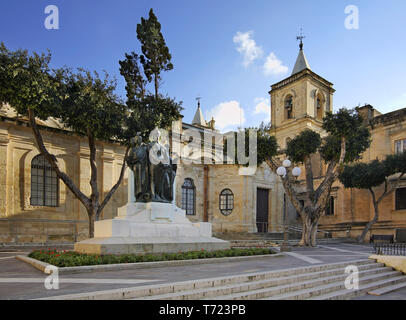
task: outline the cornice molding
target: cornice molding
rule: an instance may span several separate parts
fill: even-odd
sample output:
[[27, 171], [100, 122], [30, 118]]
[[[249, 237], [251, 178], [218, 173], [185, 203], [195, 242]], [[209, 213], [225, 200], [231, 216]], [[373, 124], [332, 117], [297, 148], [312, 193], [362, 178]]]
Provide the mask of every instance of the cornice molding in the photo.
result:
[[330, 93], [334, 93], [336, 91], [333, 87], [333, 83], [330, 82], [308, 69], [304, 69], [304, 70], [285, 79], [279, 82], [272, 85], [271, 86], [271, 91], [269, 91], [269, 94], [276, 90], [279, 90], [284, 87], [301, 79], [303, 79], [307, 77], [310, 78], [326, 88]]

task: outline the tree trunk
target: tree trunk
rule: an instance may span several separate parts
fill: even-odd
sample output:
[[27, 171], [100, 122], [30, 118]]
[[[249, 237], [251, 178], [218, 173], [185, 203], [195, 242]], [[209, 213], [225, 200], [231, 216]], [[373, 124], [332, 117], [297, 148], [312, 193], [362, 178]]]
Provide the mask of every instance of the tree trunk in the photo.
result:
[[89, 222], [89, 239], [94, 238], [94, 233], [95, 217], [95, 213], [94, 208], [90, 208], [86, 211], [88, 212]]
[[158, 99], [158, 94], [159, 82], [159, 78], [158, 80], [159, 75], [155, 74], [154, 80], [155, 90], [155, 97], [157, 101]]
[[120, 175], [118, 180], [105, 197], [103, 201], [96, 212], [96, 221], [100, 220], [100, 215], [104, 208], [120, 185], [123, 179], [125, 171], [128, 154], [130, 149], [129, 145], [126, 150], [125, 155], [121, 169]]
[[302, 238], [300, 242], [299, 243], [300, 246], [311, 246], [311, 236], [312, 224], [311, 219], [310, 219], [308, 214], [305, 214], [303, 220], [303, 225]]
[[72, 179], [66, 174], [60, 170], [55, 156], [49, 153], [44, 144], [42, 136], [40, 131], [36, 123], [35, 117], [35, 113], [32, 109], [28, 109], [29, 121], [32, 128], [35, 139], [40, 153], [44, 155], [47, 160], [48, 160], [52, 167], [55, 171], [58, 178], [61, 179], [71, 192], [75, 195], [77, 199], [79, 199], [86, 209], [90, 206], [90, 200], [80, 190], [74, 183]]
[[308, 241], [309, 237], [308, 236], [309, 232], [308, 231], [308, 227], [306, 223], [303, 223], [302, 237], [300, 243], [299, 241], [299, 246], [308, 246]]
[[95, 139], [93, 133], [88, 128], [88, 140], [90, 152], [89, 161], [90, 161], [91, 173], [90, 183], [91, 187], [91, 197], [90, 195], [91, 203], [92, 215], [93, 219], [97, 219], [96, 212], [97, 214], [99, 206], [99, 201], [98, 178], [98, 172], [96, 164], [96, 150]]
[[374, 191], [372, 187], [368, 189], [370, 192], [372, 197], [374, 208], [374, 217], [365, 227], [361, 235], [357, 238], [357, 242], [360, 243], [364, 242], [365, 240], [366, 235], [374, 224], [378, 221], [379, 217], [379, 205], [382, 200], [389, 195], [394, 192], [405, 173], [401, 173], [391, 188], [387, 189], [389, 184], [388, 178], [385, 179], [384, 190], [380, 197], [377, 199]]
[[312, 222], [311, 226], [310, 241], [310, 246], [315, 247], [316, 247], [317, 243], [317, 238], [318, 224], [318, 220], [320, 219], [314, 219], [316, 220]]
[[368, 222], [363, 231], [361, 235], [357, 238], [357, 242], [359, 243], [363, 243], [367, 234], [373, 225], [378, 221], [379, 217], [379, 204], [380, 200], [384, 197], [381, 197], [377, 202], [376, 199], [375, 194], [373, 190], [371, 189], [369, 189], [373, 199], [374, 211], [374, 216], [372, 220]]
[[125, 170], [127, 157], [130, 147], [127, 147], [119, 179], [106, 196], [101, 205], [99, 203], [99, 196], [97, 180], [96, 151], [95, 140], [93, 135], [90, 131], [88, 134], [90, 153], [91, 177], [90, 182], [92, 193], [90, 198], [85, 195], [75, 184], [71, 178], [65, 173], [60, 170], [55, 156], [49, 153], [44, 144], [41, 133], [36, 123], [34, 110], [28, 109], [29, 120], [39, 150], [49, 162], [55, 171], [58, 178], [62, 180], [67, 187], [84, 206], [88, 212], [89, 220], [89, 237], [94, 238], [94, 223], [100, 216], [100, 214], [119, 186], [122, 182]]

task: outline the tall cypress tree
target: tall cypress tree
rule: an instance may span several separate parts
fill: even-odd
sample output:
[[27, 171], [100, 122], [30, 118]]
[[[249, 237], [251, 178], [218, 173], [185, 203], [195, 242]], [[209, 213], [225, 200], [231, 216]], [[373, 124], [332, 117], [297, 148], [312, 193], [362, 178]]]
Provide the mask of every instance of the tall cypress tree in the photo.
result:
[[158, 98], [159, 82], [161, 78], [159, 74], [163, 71], [168, 71], [173, 69], [173, 65], [171, 62], [171, 54], [169, 53], [169, 49], [166, 45], [164, 38], [161, 32], [161, 25], [159, 22], [152, 9], [150, 9], [148, 19], [141, 18], [141, 23], [137, 25], [137, 37], [141, 44], [142, 55], [139, 57], [143, 67], [145, 75], [149, 82], [154, 81], [155, 91], [155, 98]]
[[140, 57], [134, 51], [129, 54], [125, 54], [125, 60], [119, 61], [120, 67], [120, 73], [124, 78], [126, 82], [127, 100], [127, 104], [134, 103], [135, 99], [141, 99], [145, 97], [146, 91], [146, 81], [142, 75], [142, 71], [139, 64]]

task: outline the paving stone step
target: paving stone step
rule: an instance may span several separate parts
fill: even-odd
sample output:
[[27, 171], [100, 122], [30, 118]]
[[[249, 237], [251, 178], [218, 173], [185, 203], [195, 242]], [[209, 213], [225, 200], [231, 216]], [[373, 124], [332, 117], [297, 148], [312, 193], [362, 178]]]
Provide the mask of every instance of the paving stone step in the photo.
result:
[[401, 289], [406, 287], [406, 281], [404, 282], [389, 286], [386, 286], [382, 288], [373, 290], [368, 292], [369, 295], [379, 296], [384, 294], [389, 293], [396, 290]]
[[[319, 294], [332, 291], [344, 287], [344, 281], [348, 275], [344, 274], [344, 275], [329, 277], [307, 281], [271, 288], [260, 289], [242, 293], [220, 296], [213, 298], [215, 300], [235, 300], [258, 299], [276, 300], [283, 299], [303, 299], [307, 297], [306, 295]], [[400, 273], [395, 271], [387, 271], [383, 273], [373, 274], [371, 275], [367, 270], [359, 273], [360, 277], [360, 282], [363, 281], [365, 282], [383, 279], [386, 277], [395, 275]]]
[[[243, 292], [272, 287], [276, 287], [279, 288], [285, 285], [299, 283], [306, 280], [317, 279], [322, 279], [335, 276], [335, 278], [344, 276], [345, 268], [340, 268], [318, 272], [313, 272], [277, 278], [272, 278], [263, 280], [246, 282], [208, 288], [171, 293], [140, 298], [141, 299], [150, 300], [158, 300], [162, 299], [167, 300], [203, 299]], [[363, 272], [368, 272], [368, 274], [377, 273], [382, 273], [390, 271], [392, 269], [387, 267], [382, 264], [378, 264], [373, 266], [367, 265], [360, 266], [359, 270]]]
[[[381, 263], [377, 263], [369, 259], [358, 259], [358, 260], [327, 264], [320, 264], [303, 267], [263, 272], [244, 274], [206, 279], [186, 281], [171, 283], [166, 283], [127, 288], [108, 290], [58, 296], [52, 297], [52, 299], [129, 299], [139, 298], [154, 299], [162, 295], [170, 295], [165, 298], [173, 298], [174, 295], [183, 295], [187, 298], [188, 292], [196, 295], [194, 297], [206, 298], [204, 291], [208, 291], [210, 295], [222, 296], [226, 292], [238, 292], [243, 290], [247, 290], [261, 288], [268, 286], [294, 285], [298, 282], [313, 281], [320, 279], [337, 276], [344, 273], [344, 268], [349, 265], [357, 265], [361, 272], [377, 273], [376, 274], [387, 272], [387, 268]], [[175, 299], [182, 299], [178, 297]]]
[[119, 299], [130, 299], [177, 292], [183, 290], [190, 290], [202, 288], [206, 288], [223, 285], [242, 282], [252, 281], [274, 277], [279, 277], [302, 273], [305, 272], [312, 272], [343, 267], [349, 264], [354, 264], [359, 266], [375, 264], [374, 262], [368, 259], [360, 259], [352, 261], [329, 264], [323, 264], [305, 267], [293, 268], [288, 269], [254, 273], [206, 279], [168, 283], [127, 288], [108, 290], [90, 292], [50, 297], [46, 298], [47, 299], [63, 300], [64, 299], [74, 300]]
[[365, 285], [360, 285], [359, 290], [349, 290], [345, 289], [338, 291], [332, 292], [318, 296], [315, 296], [307, 300], [347, 300], [351, 298], [365, 294], [369, 291], [388, 286], [392, 286], [397, 284], [406, 282], [406, 276], [402, 275], [401, 276], [393, 277], [383, 280], [377, 282], [373, 282]]
[[[320, 296], [331, 294], [338, 292], [344, 291], [349, 292], [345, 287], [344, 281], [346, 277], [342, 277], [341, 281], [334, 282], [327, 284], [315, 287], [308, 289], [288, 293], [273, 297], [269, 297], [263, 300], [302, 300], [316, 298]], [[360, 274], [359, 284], [365, 285], [370, 283], [374, 283], [391, 278], [397, 277], [401, 274], [396, 271], [391, 271], [389, 272], [371, 275], [364, 275]]]

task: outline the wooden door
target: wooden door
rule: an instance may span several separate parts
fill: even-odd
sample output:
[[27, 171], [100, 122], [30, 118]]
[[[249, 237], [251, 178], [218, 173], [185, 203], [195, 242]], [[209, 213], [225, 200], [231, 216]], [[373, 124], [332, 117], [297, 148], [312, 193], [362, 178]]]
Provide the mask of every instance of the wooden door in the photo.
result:
[[256, 218], [257, 228], [258, 232], [268, 232], [268, 225], [269, 203], [269, 191], [268, 189], [264, 189], [258, 188], [257, 191], [257, 203]]

